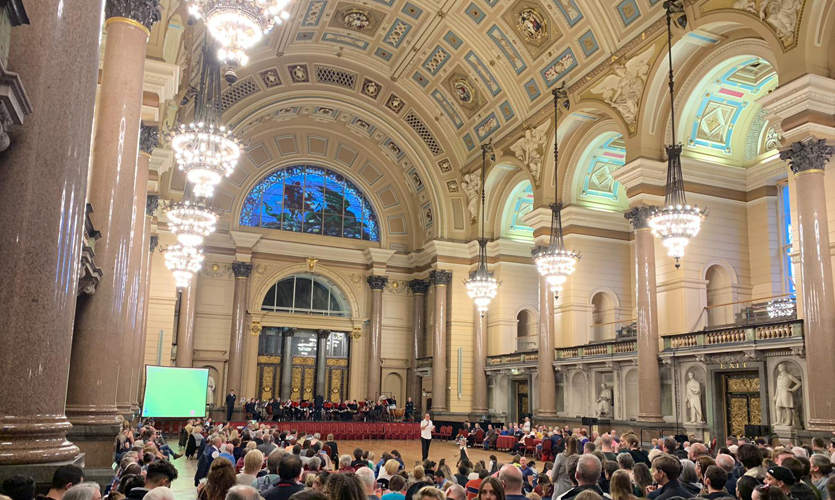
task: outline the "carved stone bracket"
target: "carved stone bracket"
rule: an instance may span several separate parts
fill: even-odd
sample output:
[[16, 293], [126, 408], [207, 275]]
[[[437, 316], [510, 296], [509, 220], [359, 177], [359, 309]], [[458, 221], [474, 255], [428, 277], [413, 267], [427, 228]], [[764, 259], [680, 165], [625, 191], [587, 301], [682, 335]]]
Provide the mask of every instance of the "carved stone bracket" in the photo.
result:
[[161, 9], [159, 4], [159, 0], [107, 0], [105, 7], [105, 17], [108, 19], [116, 17], [127, 18], [136, 21], [141, 24], [150, 31], [153, 25], [161, 20]]
[[792, 171], [796, 174], [810, 170], [823, 170], [832, 155], [835, 151], [835, 147], [826, 145], [826, 139], [809, 138], [805, 140], [792, 143], [789, 148], [780, 152], [780, 160], [788, 161]]

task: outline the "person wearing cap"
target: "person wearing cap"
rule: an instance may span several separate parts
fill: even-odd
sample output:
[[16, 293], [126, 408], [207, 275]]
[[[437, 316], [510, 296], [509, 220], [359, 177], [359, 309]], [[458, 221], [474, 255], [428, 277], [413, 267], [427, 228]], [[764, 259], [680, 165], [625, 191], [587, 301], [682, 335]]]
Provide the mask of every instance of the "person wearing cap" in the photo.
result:
[[779, 466], [773, 466], [768, 468], [766, 472], [765, 483], [770, 487], [775, 487], [779, 489], [789, 497], [791, 494], [791, 488], [795, 483], [795, 478], [793, 473], [787, 467]]

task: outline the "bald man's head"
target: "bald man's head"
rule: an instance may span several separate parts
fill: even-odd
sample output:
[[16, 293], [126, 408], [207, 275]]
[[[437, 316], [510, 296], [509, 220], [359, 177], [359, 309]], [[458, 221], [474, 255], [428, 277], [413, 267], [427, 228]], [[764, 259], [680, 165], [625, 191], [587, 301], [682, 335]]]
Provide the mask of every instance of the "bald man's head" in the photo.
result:
[[689, 451], [690, 459], [695, 460], [702, 456], [709, 456], [709, 452], [707, 448], [704, 444], [700, 443], [695, 443], [690, 446]]
[[499, 473], [499, 479], [503, 484], [506, 495], [514, 494], [518, 495], [522, 495], [523, 476], [520, 469], [514, 465], [509, 464], [502, 467]]
[[462, 486], [458, 485], [453, 485], [447, 489], [446, 494], [446, 499], [451, 500], [466, 500], [467, 498], [466, 492]]
[[727, 473], [731, 473], [734, 469], [736, 464], [734, 458], [727, 454], [719, 454], [716, 458], [716, 464], [723, 469]]

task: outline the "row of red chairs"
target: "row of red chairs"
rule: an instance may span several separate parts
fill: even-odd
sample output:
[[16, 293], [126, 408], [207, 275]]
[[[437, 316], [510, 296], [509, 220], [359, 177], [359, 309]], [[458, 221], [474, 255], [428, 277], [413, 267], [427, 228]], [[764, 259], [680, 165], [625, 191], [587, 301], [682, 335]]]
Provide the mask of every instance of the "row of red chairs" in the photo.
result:
[[452, 439], [452, 435], [453, 425], [443, 425], [438, 428], [432, 431], [432, 437], [439, 439]]

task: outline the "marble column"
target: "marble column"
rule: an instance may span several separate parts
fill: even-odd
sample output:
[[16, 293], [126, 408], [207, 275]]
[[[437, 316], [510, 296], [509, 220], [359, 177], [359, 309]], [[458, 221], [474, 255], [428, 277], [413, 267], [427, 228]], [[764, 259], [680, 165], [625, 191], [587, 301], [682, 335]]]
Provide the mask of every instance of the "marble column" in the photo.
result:
[[158, 128], [142, 125], [140, 133], [140, 150], [137, 160], [136, 176], [133, 197], [133, 208], [131, 218], [131, 229], [126, 292], [130, 298], [131, 306], [126, 309], [123, 320], [124, 328], [121, 342], [117, 394], [117, 411], [128, 420], [132, 420], [133, 411], [137, 408], [136, 404], [135, 353], [139, 345], [141, 324], [143, 319], [144, 297], [144, 286], [142, 269], [143, 257], [146, 251], [149, 234], [146, 234], [146, 223], [147, 191], [149, 172], [150, 154], [158, 143]]
[[316, 387], [314, 395], [322, 395], [327, 402], [330, 399], [327, 393], [326, 379], [327, 371], [327, 343], [331, 332], [327, 330], [317, 330], [317, 337], [316, 382]]
[[[104, 55], [91, 162], [88, 201], [96, 210], [90, 217], [102, 236], [96, 243], [96, 263], [104, 273], [96, 292], [78, 312], [76, 316], [69, 376], [66, 413], [72, 423], [101, 428], [85, 430], [85, 435], [111, 433], [110, 427], [121, 422], [116, 406], [118, 382], [122, 357], [122, 336], [132, 334], [132, 328], [126, 322], [127, 315], [136, 308], [136, 294], [129, 294], [131, 233], [144, 76], [146, 46], [152, 25], [159, 20], [158, 0], [140, 0], [129, 2], [108, 0], [105, 5], [105, 27], [107, 35]], [[90, 447], [81, 449], [86, 453], [86, 465], [95, 467], [106, 465], [101, 443], [91, 441]], [[57, 12], [66, 12], [67, 6], [60, 6]], [[68, 81], [59, 73], [52, 73], [60, 76], [61, 81]]]
[[227, 381], [224, 394], [228, 394], [230, 390], [234, 390], [236, 394], [242, 394], [244, 344], [248, 330], [247, 323], [247, 307], [249, 283], [249, 279], [252, 269], [252, 264], [241, 262], [233, 262], [231, 266], [235, 279], [231, 331], [227, 370]]
[[416, 415], [420, 414], [419, 409], [422, 398], [421, 379], [417, 374], [417, 359], [422, 358], [421, 346], [423, 343], [425, 327], [425, 300], [429, 285], [428, 280], [416, 280], [409, 281], [408, 285], [413, 294], [413, 338], [411, 342], [412, 367], [409, 373], [407, 388], [408, 388], [407, 397], [411, 397], [415, 406]]
[[73, 460], [80, 450], [65, 438], [71, 426], [64, 413], [69, 367], [85, 212], [85, 195], [98, 67], [102, 0], [39, 0], [25, 5], [30, 24], [13, 28], [7, 67], [19, 74], [33, 109], [16, 131], [13, 146], [0, 155], [0, 207], [5, 215], [0, 221], [0, 318], [3, 346], [0, 353], [3, 380], [0, 389], [0, 465], [47, 463]]
[[190, 282], [188, 287], [182, 290], [180, 298], [177, 334], [177, 350], [175, 363], [177, 367], [185, 367], [189, 368], [193, 367], [194, 333], [194, 328], [197, 290], [197, 276], [195, 275]]
[[487, 376], [485, 370], [486, 366], [487, 346], [487, 337], [486, 333], [487, 317], [487, 313], [482, 313], [474, 306], [473, 351], [473, 395], [472, 412], [477, 415], [486, 415], [488, 411], [487, 402]]
[[[140, 409], [143, 400], [145, 361], [149, 311], [150, 305], [150, 282], [151, 284], [153, 254], [159, 243], [159, 237], [153, 234], [149, 239], [148, 253], [145, 256], [144, 269], [144, 282], [145, 286], [144, 297], [145, 306], [143, 310], [143, 315], [140, 339], [140, 348], [137, 353], [139, 361], [136, 369], [138, 370], [137, 399]], [[146, 209], [153, 213], [158, 202], [157, 196], [149, 196], [149, 202], [153, 208]], [[150, 230], [151, 221], [152, 217], [146, 217], [146, 224]]]
[[381, 353], [382, 331], [382, 297], [383, 291], [388, 281], [387, 276], [368, 276], [367, 281], [371, 290], [371, 302], [370, 323], [368, 373], [366, 395], [367, 400], [376, 401], [379, 396], [381, 389]]
[[430, 280], [435, 285], [434, 324], [433, 332], [432, 375], [432, 403], [431, 412], [448, 410], [447, 401], [447, 365], [447, 291], [452, 279], [452, 271], [437, 270], [430, 273]]
[[292, 339], [295, 333], [295, 328], [284, 328], [282, 332], [283, 340], [281, 371], [281, 380], [280, 391], [281, 399], [285, 400], [289, 399], [292, 393]]
[[540, 316], [539, 320], [538, 355], [538, 381], [539, 403], [536, 413], [537, 417], [552, 418], [556, 417], [556, 377], [553, 364], [555, 355], [554, 346], [554, 294], [551, 290], [545, 278], [539, 277], [539, 310]]
[[797, 219], [799, 240], [806, 363], [808, 379], [802, 381], [807, 388], [809, 398], [808, 403], [807, 430], [830, 432], [835, 426], [835, 383], [809, 382], [825, 380], [831, 373], [831, 364], [835, 356], [835, 302], [824, 176], [824, 170], [829, 159], [835, 151], [835, 147], [826, 145], [825, 140], [811, 138], [806, 140], [792, 143], [790, 147], [780, 153], [780, 158], [788, 161], [795, 176]]
[[652, 212], [652, 207], [640, 206], [626, 212], [625, 216], [631, 223], [634, 230], [635, 242], [637, 321], [638, 381], [638, 422], [662, 422], [660, 369], [658, 359], [659, 342], [657, 308], [655, 250], [654, 237], [648, 225], [648, 220]]

